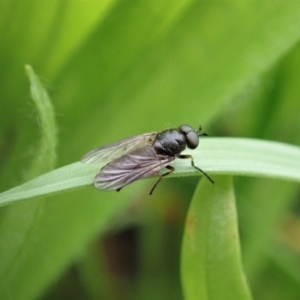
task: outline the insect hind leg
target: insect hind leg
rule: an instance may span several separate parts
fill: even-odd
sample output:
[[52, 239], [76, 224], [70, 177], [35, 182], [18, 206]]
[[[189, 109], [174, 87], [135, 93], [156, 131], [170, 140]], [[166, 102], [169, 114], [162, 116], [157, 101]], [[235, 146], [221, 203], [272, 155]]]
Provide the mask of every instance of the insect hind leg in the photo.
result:
[[191, 155], [179, 155], [178, 158], [183, 159], [191, 159], [191, 163], [192, 167], [193, 167], [198, 170], [213, 184], [214, 184], [214, 181], [213, 180], [208, 174], [198, 167], [194, 165], [194, 163], [193, 156]]
[[165, 167], [170, 171], [168, 172], [167, 172], [161, 175], [157, 181], [152, 188], [149, 194], [150, 195], [152, 195], [153, 192], [156, 187], [163, 177], [164, 177], [170, 174], [175, 171], [175, 168], [169, 165]]

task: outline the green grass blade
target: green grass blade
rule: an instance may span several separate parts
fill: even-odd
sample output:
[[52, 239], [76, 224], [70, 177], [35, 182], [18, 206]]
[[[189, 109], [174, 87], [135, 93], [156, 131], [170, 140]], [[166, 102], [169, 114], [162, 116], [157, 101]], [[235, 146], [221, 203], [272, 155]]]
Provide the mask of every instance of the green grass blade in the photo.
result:
[[57, 134], [57, 130], [55, 121], [54, 110], [52, 104], [48, 95], [42, 84], [30, 65], [26, 65], [25, 68], [30, 81], [30, 85], [31, 95], [34, 102], [37, 108], [40, 126], [41, 126], [42, 134], [40, 143], [39, 148], [36, 152], [35, 160], [33, 161], [31, 166], [31, 170], [27, 176], [31, 178], [31, 174], [36, 174], [45, 172], [50, 170], [54, 168], [56, 161]]
[[[209, 138], [202, 140], [199, 149], [192, 151], [185, 151], [192, 154], [195, 160], [195, 164], [210, 174], [219, 174], [260, 176], [290, 180], [300, 181], [300, 149], [297, 147], [280, 143], [250, 139], [228, 138]], [[0, 205], [6, 205], [13, 202], [24, 199], [41, 196], [51, 195], [58, 192], [85, 186], [92, 184], [94, 177], [103, 165], [99, 164], [85, 165], [78, 162], [45, 174], [35, 179], [0, 194]], [[172, 164], [177, 171], [171, 176], [182, 176], [199, 175], [198, 171], [192, 168], [188, 160], [177, 160]]]
[[223, 177], [217, 176], [216, 180], [219, 184], [212, 185], [208, 182], [203, 180], [199, 185], [193, 197], [187, 217], [183, 241], [182, 250], [181, 272], [183, 288], [186, 300], [195, 299], [210, 300], [251, 299], [250, 293], [245, 279], [241, 264], [240, 250], [237, 226], [237, 220], [234, 193], [232, 187], [232, 181], [230, 177]]
[[[22, 263], [24, 260], [26, 250], [33, 248], [32, 237], [32, 232], [38, 228], [41, 220], [45, 212], [44, 208], [45, 202], [37, 200], [33, 201], [22, 202], [17, 205], [8, 207], [1, 211], [0, 242], [0, 255], [2, 262], [0, 272], [0, 299], [12, 299], [10, 288], [7, 288], [11, 282], [15, 281], [22, 292], [30, 290], [36, 284], [33, 279], [30, 284], [22, 286], [21, 282], [28, 276], [28, 269], [22, 268]], [[28, 169], [26, 174], [26, 178], [31, 178], [49, 170], [53, 169], [56, 161], [56, 147], [57, 143], [56, 132], [56, 127], [53, 108], [49, 96], [37, 76], [28, 64], [25, 68], [30, 81], [31, 96], [36, 107], [42, 134], [38, 145], [35, 150], [35, 157]]]

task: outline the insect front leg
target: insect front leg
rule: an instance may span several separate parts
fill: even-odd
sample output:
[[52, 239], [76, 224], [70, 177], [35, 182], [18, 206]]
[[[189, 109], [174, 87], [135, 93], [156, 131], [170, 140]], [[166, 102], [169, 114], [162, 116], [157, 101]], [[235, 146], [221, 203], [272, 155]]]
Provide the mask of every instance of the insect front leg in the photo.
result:
[[194, 165], [194, 161], [192, 155], [179, 155], [178, 158], [183, 159], [191, 159], [191, 164], [194, 168], [198, 170], [213, 184], [214, 184], [214, 181], [213, 180], [208, 174], [198, 167]]
[[149, 194], [150, 195], [152, 195], [153, 192], [156, 187], [163, 177], [164, 177], [170, 174], [175, 171], [175, 168], [169, 165], [164, 168], [166, 168], [170, 171], [168, 172], [167, 172], [161, 175], [157, 182], [155, 184], [152, 188]]

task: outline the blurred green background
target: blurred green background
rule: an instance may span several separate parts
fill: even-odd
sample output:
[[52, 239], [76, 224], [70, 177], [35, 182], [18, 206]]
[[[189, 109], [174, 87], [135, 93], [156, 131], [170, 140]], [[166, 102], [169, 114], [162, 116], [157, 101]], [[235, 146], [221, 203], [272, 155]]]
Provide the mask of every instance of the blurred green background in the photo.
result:
[[[131, 135], [161, 130], [186, 123], [196, 128], [200, 125], [212, 136], [246, 137], [279, 141], [299, 145], [300, 119], [300, 1], [194, 1], [190, 0], [148, 1], [58, 1], [0, 0], [0, 192], [4, 191], [52, 169], [77, 161], [89, 150]], [[187, 209], [199, 177], [164, 180], [151, 198], [147, 196], [153, 180], [137, 182], [118, 193], [102, 193], [92, 187], [43, 199], [34, 199], [3, 208], [0, 213], [0, 294], [2, 299], [183, 299], [179, 268], [181, 242]], [[254, 299], [300, 299], [300, 247], [299, 186], [294, 183], [258, 178], [234, 178], [243, 264]], [[25, 64], [31, 65], [43, 83], [53, 103], [58, 131], [57, 163], [36, 162], [41, 134], [41, 127], [37, 110], [30, 97], [29, 82], [24, 69]]]

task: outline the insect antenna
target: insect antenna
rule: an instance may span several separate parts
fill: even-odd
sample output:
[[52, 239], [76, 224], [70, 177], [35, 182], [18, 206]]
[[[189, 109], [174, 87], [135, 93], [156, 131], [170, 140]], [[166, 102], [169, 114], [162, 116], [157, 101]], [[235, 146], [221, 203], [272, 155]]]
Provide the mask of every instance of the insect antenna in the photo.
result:
[[208, 136], [208, 134], [206, 133], [201, 133], [202, 128], [201, 124], [200, 126], [197, 132], [196, 132], [199, 137], [202, 136]]

